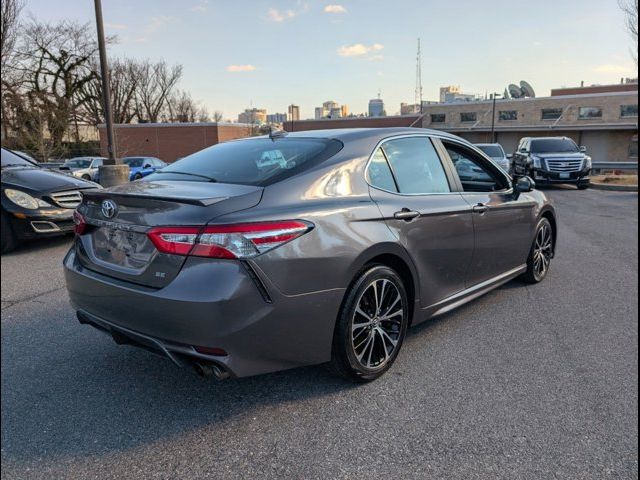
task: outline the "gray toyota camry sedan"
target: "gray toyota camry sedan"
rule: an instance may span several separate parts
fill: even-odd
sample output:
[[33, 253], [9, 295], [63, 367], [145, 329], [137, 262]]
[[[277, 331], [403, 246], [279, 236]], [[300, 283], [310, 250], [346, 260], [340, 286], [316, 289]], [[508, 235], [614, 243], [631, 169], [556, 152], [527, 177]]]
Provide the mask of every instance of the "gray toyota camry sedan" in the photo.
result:
[[554, 208], [528, 177], [511, 178], [481, 151], [460, 137], [425, 129], [388, 128], [332, 130], [274, 134], [219, 144], [190, 155], [137, 182], [108, 189], [86, 192], [75, 214], [75, 242], [64, 261], [68, 292], [80, 322], [108, 332], [118, 344], [130, 344], [160, 353], [181, 366], [191, 365], [201, 374], [220, 378], [248, 376], [310, 364], [330, 363], [336, 372], [356, 381], [372, 381], [389, 369], [398, 355], [408, 327], [459, 306], [515, 278], [534, 283], [545, 278], [554, 254], [557, 225]]

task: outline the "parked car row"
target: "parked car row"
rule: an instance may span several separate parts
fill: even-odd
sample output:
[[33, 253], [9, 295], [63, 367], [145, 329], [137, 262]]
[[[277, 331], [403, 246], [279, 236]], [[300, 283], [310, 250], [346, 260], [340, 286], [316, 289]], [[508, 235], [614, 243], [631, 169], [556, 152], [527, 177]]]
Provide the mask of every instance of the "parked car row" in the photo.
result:
[[[90, 180], [99, 183], [99, 167], [103, 165], [106, 158], [102, 157], [76, 157], [66, 161], [61, 169], [71, 171], [72, 175], [86, 180]], [[126, 157], [122, 158], [122, 162], [130, 167], [130, 181], [138, 180], [168, 165], [159, 158], [143, 156], [136, 156], [134, 157]]]
[[526, 137], [521, 139], [515, 153], [511, 155], [506, 155], [502, 146], [498, 143], [480, 144], [475, 145], [505, 171], [515, 176], [530, 176], [537, 184], [574, 184], [579, 189], [586, 189], [590, 184], [590, 175], [592, 167], [592, 158], [586, 154], [586, 147], [580, 147], [571, 139], [567, 137]]

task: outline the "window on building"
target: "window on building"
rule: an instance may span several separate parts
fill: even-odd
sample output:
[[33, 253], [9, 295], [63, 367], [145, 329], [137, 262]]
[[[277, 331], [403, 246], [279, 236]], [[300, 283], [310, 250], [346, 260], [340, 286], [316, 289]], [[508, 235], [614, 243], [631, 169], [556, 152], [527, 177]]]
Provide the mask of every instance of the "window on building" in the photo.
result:
[[628, 157], [637, 161], [638, 159], [638, 135], [634, 135], [631, 140], [628, 151]]
[[633, 104], [629, 105], [621, 105], [621, 112], [620, 116], [623, 117], [638, 117], [638, 105], [636, 104]]
[[516, 110], [509, 110], [505, 111], [499, 111], [499, 120], [502, 121], [510, 121], [517, 120], [518, 115]]
[[601, 107], [580, 107], [579, 112], [578, 119], [591, 119], [602, 118], [603, 114], [603, 111]]
[[547, 109], [542, 109], [541, 112], [541, 119], [544, 120], [554, 120], [558, 119], [562, 116], [562, 112], [563, 112], [562, 108], [549, 108]]
[[[396, 184], [400, 193], [407, 194], [419, 194], [442, 193], [450, 192], [450, 188], [446, 174], [439, 157], [431, 141], [426, 137], [408, 137], [385, 142], [380, 149], [387, 160], [395, 180], [395, 186], [387, 189], [394, 192]], [[379, 187], [387, 190], [382, 184], [390, 185], [387, 174], [383, 173], [378, 177], [382, 182]], [[381, 163], [381, 157], [377, 151], [369, 167], [375, 164], [384, 167]], [[370, 177], [374, 186], [372, 173], [376, 174], [379, 172], [370, 172]]]
[[431, 117], [431, 123], [444, 123], [446, 118], [446, 114], [442, 114], [438, 113], [440, 114], [431, 114], [430, 119]]
[[475, 112], [464, 112], [460, 114], [460, 121], [463, 122], [475, 122], [477, 119], [477, 113]]

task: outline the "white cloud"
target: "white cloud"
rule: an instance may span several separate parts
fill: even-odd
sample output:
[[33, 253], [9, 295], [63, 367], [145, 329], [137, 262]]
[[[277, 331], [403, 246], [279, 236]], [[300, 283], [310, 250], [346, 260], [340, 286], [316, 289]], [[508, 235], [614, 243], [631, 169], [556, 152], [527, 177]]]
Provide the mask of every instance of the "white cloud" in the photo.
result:
[[250, 64], [245, 64], [247, 65], [230, 65], [225, 68], [229, 72], [246, 72], [255, 71], [256, 67]]
[[280, 11], [276, 9], [272, 8], [268, 12], [268, 16], [271, 21], [278, 22], [282, 22], [293, 18], [298, 14], [292, 10]]
[[195, 5], [190, 8], [191, 12], [203, 13], [208, 11], [209, 4], [209, 0], [199, 0]]
[[338, 14], [347, 13], [347, 11], [345, 7], [341, 5], [337, 4], [331, 4], [324, 7], [324, 11], [325, 13]]
[[127, 28], [128, 27], [124, 24], [118, 23], [107, 23], [109, 22], [105, 23], [105, 27], [106, 29], [117, 30], [123, 30]]
[[[384, 48], [382, 44], [375, 43], [371, 45], [366, 45], [361, 43], [357, 43], [357, 44], [342, 46], [337, 50], [338, 55], [345, 57], [363, 57], [368, 55], [369, 53], [381, 51]], [[380, 55], [376, 55], [370, 58], [374, 59], [379, 59]]]
[[624, 65], [616, 64], [602, 64], [594, 68], [594, 72], [598, 73], [613, 74], [631, 74], [633, 69], [628, 66]]
[[176, 20], [176, 17], [163, 15], [161, 16], [155, 16], [151, 18], [144, 30], [144, 32], [148, 34], [153, 33], [170, 23]]

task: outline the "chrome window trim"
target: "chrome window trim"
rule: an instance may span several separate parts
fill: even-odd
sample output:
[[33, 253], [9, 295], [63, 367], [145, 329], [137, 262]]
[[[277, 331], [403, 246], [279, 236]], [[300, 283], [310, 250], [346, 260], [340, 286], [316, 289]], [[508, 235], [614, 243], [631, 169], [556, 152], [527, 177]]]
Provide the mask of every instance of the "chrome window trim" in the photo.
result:
[[[368, 186], [377, 190], [400, 196], [412, 197], [416, 196], [443, 195], [459, 195], [464, 192], [453, 191], [447, 192], [415, 193], [402, 193], [397, 191], [395, 192], [378, 187], [371, 184], [368, 173], [369, 172], [369, 168], [376, 151], [385, 143], [389, 141], [405, 138], [418, 138], [423, 137], [429, 140], [433, 137], [437, 138], [440, 136], [423, 133], [412, 133], [410, 134], [401, 134], [384, 138], [377, 143], [369, 156], [364, 168], [364, 179]], [[442, 163], [443, 161], [436, 147], [432, 144], [440, 162], [448, 182], [450, 180], [445, 167]], [[452, 187], [450, 184], [449, 186], [450, 190]]]
[[[377, 190], [400, 196], [420, 196], [439, 195], [486, 194], [496, 193], [501, 194], [509, 194], [514, 192], [513, 187], [512, 177], [474, 145], [470, 143], [461, 142], [457, 138], [446, 135], [423, 133], [412, 133], [410, 134], [402, 134], [386, 137], [377, 142], [368, 158], [364, 168], [364, 179], [368, 186]], [[370, 164], [377, 149], [383, 144], [391, 140], [403, 138], [411, 138], [413, 137], [426, 137], [427, 139], [436, 138], [442, 141], [448, 141], [467, 148], [471, 146], [474, 151], [478, 153], [496, 167], [507, 183], [508, 188], [491, 192], [469, 192], [461, 191], [439, 192], [411, 194], [391, 191], [377, 187], [371, 184], [368, 173]], [[445, 160], [440, 155], [436, 147], [436, 152], [441, 163]], [[449, 182], [449, 178], [445, 165], [442, 166]]]

